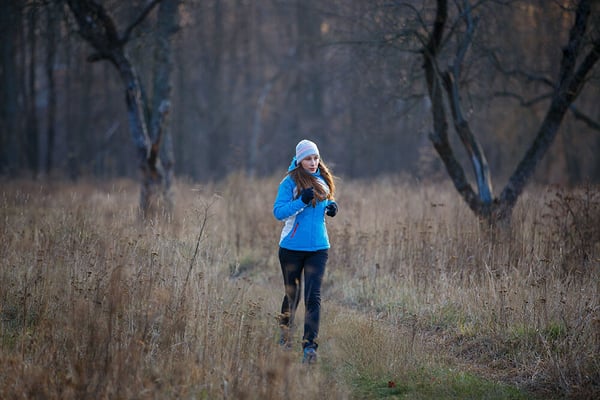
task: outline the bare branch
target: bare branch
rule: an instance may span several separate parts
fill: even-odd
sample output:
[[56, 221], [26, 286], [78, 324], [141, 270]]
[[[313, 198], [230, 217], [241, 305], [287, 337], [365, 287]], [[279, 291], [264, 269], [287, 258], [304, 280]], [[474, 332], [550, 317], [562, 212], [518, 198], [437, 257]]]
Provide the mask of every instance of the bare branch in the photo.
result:
[[[570, 88], [566, 91], [572, 95], [576, 98], [584, 84], [585, 78], [597, 62], [600, 56], [600, 40], [597, 40], [592, 48], [577, 69], [570, 82]], [[509, 97], [517, 99], [521, 106], [528, 107], [532, 106], [542, 101], [552, 98], [554, 92], [545, 93], [526, 101], [522, 96], [512, 92], [496, 92], [493, 96], [504, 97]], [[584, 122], [591, 128], [595, 130], [600, 130], [600, 122], [596, 121], [579, 110], [574, 106], [570, 104], [569, 109], [573, 114], [575, 118]], [[533, 75], [523, 71], [517, 70], [509, 71], [505, 70], [506, 74], [518, 75], [526, 77], [529, 81], [537, 81], [545, 84], [553, 88], [555, 87], [554, 83], [545, 77]], [[501, 68], [498, 62], [497, 67]]]
[[467, 29], [462, 40], [457, 47], [455, 58], [454, 62], [451, 68], [453, 72], [454, 77], [457, 81], [460, 77], [460, 70], [464, 60], [466, 53], [472, 42], [473, 35], [477, 24], [477, 20], [474, 20], [472, 17], [470, 5], [468, 0], [465, 0], [465, 10], [463, 13], [463, 17], [467, 27]]
[[520, 105], [524, 107], [530, 107], [542, 101], [550, 99], [555, 94], [552, 92], [545, 93], [528, 100], [518, 94], [513, 92], [502, 91], [498, 91], [493, 94], [493, 96], [498, 97], [504, 97], [513, 98], [518, 100]]
[[[485, 206], [489, 206], [492, 201], [492, 186], [488, 164], [485, 155], [481, 146], [473, 134], [468, 123], [464, 117], [461, 109], [458, 85], [451, 72], [444, 74], [444, 82], [453, 116], [454, 125], [456, 132], [469, 156], [477, 182], [479, 194], [479, 198]], [[478, 207], [481, 204], [477, 203]]]
[[591, 51], [589, 52], [575, 72], [575, 64], [581, 50], [581, 44], [584, 40], [585, 30], [590, 14], [590, 7], [589, 0], [580, 0], [578, 4], [574, 24], [570, 32], [568, 44], [563, 52], [563, 59], [561, 60], [560, 83], [556, 88], [549, 108], [534, 141], [518, 165], [500, 196], [501, 207], [497, 211], [500, 216], [510, 212], [524, 188], [528, 180], [553, 141], [565, 114], [579, 94], [585, 82], [586, 75], [593, 67], [600, 57], [600, 41], [596, 39]]
[[586, 76], [592, 69], [596, 63], [600, 58], [600, 39], [597, 39], [589, 53], [586, 56], [577, 69], [577, 70], [569, 81], [569, 84], [567, 90], [567, 94], [572, 102], [579, 94], [584, 85]]
[[575, 107], [576, 106], [571, 105], [570, 110], [573, 114], [576, 119], [582, 121], [587, 124], [590, 128], [595, 130], [600, 131], [600, 123], [596, 121], [595, 121], [590, 117], [585, 114]]
[[561, 61], [559, 77], [559, 85], [568, 84], [568, 80], [572, 75], [576, 65], [577, 58], [584, 40], [587, 24], [591, 11], [589, 0], [583, 0], [578, 3], [575, 17], [575, 21], [570, 31], [569, 39], [567, 45], [563, 50], [563, 56]]
[[438, 0], [435, 22], [427, 44], [423, 47], [424, 68], [427, 82], [428, 92], [432, 103], [433, 123], [433, 130], [430, 134], [429, 138], [445, 166], [448, 173], [452, 180], [455, 187], [470, 208], [479, 215], [481, 207], [481, 203], [477, 195], [473, 190], [466, 177], [464, 170], [456, 158], [448, 138], [448, 127], [443, 98], [443, 85], [441, 81], [441, 74], [437, 68], [437, 58], [443, 38], [443, 34], [447, 20], [447, 0]]
[[126, 28], [123, 34], [120, 39], [120, 42], [123, 44], [128, 41], [132, 31], [140, 24], [153, 9], [157, 5], [163, 0], [152, 0], [142, 11], [140, 14], [133, 22], [130, 26]]
[[69, 0], [68, 4], [78, 23], [79, 29], [78, 33], [94, 47], [98, 54], [94, 55], [92, 60], [96, 60], [106, 58], [110, 58], [113, 51], [121, 46], [119, 42], [117, 29], [112, 19], [107, 13], [104, 8], [93, 1], [87, 0], [77, 1], [73, 0]]

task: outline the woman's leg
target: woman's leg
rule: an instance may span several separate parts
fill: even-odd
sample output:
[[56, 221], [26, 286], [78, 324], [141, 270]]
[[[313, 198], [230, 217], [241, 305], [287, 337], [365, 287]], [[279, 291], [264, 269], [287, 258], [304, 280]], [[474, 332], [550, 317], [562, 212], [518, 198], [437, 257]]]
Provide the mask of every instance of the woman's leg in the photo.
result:
[[299, 303], [301, 290], [301, 278], [304, 257], [303, 252], [294, 251], [281, 248], [279, 250], [279, 257], [285, 288], [285, 294], [282, 302], [280, 324], [290, 328], [294, 321], [294, 316]]
[[315, 342], [318, 336], [320, 320], [321, 288], [323, 278], [328, 257], [328, 250], [321, 250], [316, 252], [306, 253], [308, 256], [304, 262], [304, 271], [305, 289], [304, 298], [306, 310], [305, 318], [303, 342], [303, 347], [308, 347], [317, 348], [318, 344]]

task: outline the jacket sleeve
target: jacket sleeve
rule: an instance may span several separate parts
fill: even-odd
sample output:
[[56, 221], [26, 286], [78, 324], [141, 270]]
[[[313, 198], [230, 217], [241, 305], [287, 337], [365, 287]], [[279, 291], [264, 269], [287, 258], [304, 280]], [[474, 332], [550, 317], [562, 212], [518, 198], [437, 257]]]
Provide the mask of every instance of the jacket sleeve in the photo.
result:
[[294, 188], [295, 186], [292, 180], [288, 176], [279, 184], [278, 192], [273, 207], [273, 213], [276, 219], [283, 220], [301, 212], [306, 206], [306, 205], [300, 198], [294, 199]]

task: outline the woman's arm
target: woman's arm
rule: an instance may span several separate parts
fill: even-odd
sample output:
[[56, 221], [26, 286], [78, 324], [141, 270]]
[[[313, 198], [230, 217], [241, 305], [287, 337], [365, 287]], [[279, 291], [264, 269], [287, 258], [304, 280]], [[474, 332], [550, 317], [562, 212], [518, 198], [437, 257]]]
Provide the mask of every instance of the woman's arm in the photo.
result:
[[273, 213], [276, 219], [283, 220], [292, 216], [300, 212], [307, 206], [300, 198], [294, 199], [294, 191], [295, 185], [291, 178], [287, 177], [279, 184], [278, 192], [273, 207]]

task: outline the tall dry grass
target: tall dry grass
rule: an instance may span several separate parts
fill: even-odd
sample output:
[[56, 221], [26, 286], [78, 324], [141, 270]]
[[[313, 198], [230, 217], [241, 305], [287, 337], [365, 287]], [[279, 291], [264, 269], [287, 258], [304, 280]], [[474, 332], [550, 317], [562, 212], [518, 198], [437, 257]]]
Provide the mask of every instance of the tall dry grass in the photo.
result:
[[384, 178], [372, 182], [342, 181], [339, 185], [340, 214], [328, 223], [332, 246], [324, 287], [319, 366], [310, 369], [300, 363], [300, 330], [296, 329], [297, 348], [288, 353], [278, 349], [276, 319], [283, 291], [276, 254], [280, 225], [272, 216], [271, 209], [279, 177], [252, 181], [235, 174], [221, 184], [199, 186], [180, 182], [176, 189], [176, 214], [140, 223], [136, 210], [138, 185], [129, 181], [89, 184], [6, 182], [0, 198], [0, 315], [0, 398], [246, 398], [250, 399], [377, 398], [371, 387], [393, 381], [409, 392], [409, 383], [442, 381], [441, 387], [453, 385], [443, 368], [450, 368], [538, 393], [560, 397], [590, 397], [600, 393], [600, 195], [597, 187], [571, 191], [530, 189], [519, 202], [511, 228], [493, 232], [480, 225], [451, 188], [444, 185], [412, 185], [398, 179]]
[[515, 211], [512, 227], [491, 233], [475, 219], [450, 188], [431, 186], [412, 187], [391, 180], [343, 187], [353, 195], [341, 200], [348, 212], [342, 225], [335, 224], [335, 266], [330, 270], [338, 284], [331, 288], [332, 296], [349, 305], [370, 311], [378, 318], [403, 327], [414, 325], [426, 344], [474, 370], [538, 391], [542, 390], [567, 396], [590, 396], [600, 392], [600, 252], [600, 193], [597, 188], [588, 187], [566, 193], [558, 190], [534, 189], [524, 195]]

